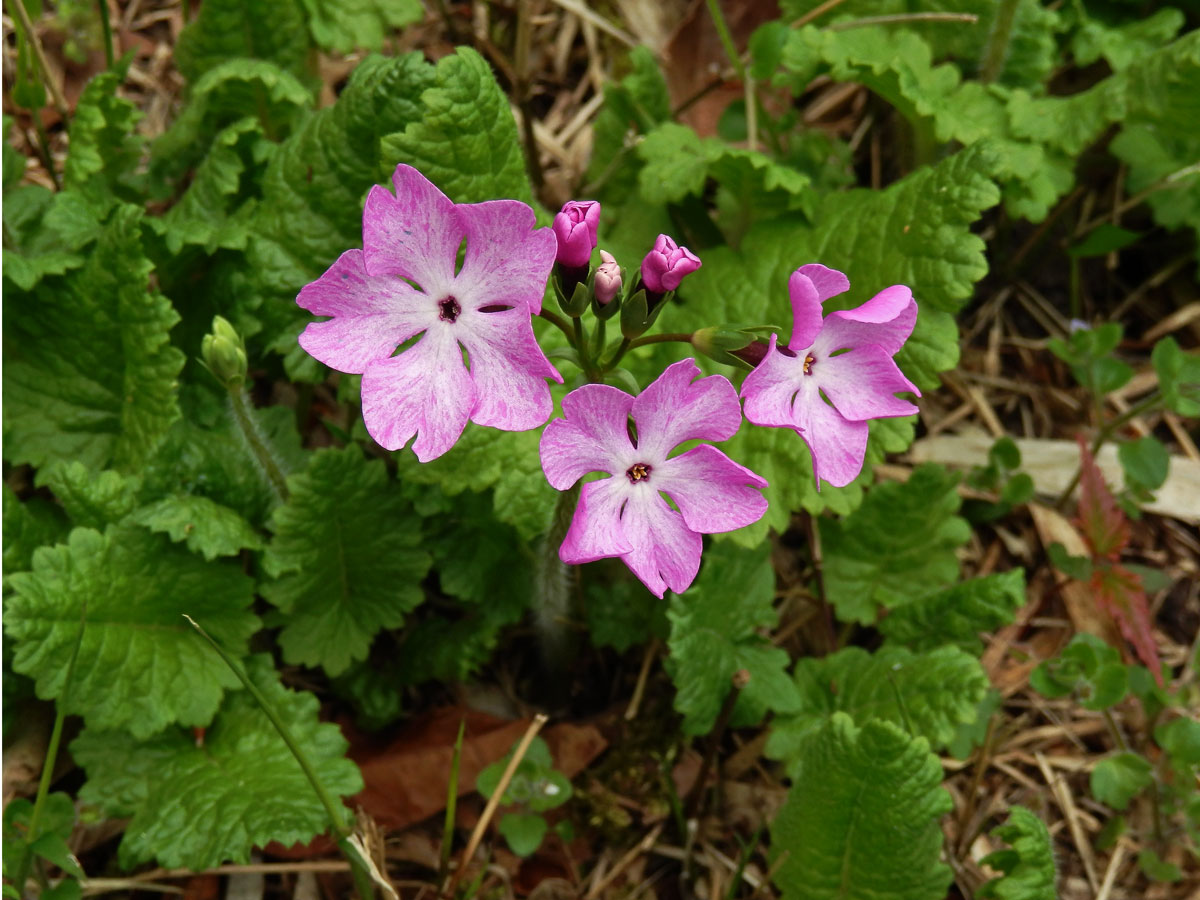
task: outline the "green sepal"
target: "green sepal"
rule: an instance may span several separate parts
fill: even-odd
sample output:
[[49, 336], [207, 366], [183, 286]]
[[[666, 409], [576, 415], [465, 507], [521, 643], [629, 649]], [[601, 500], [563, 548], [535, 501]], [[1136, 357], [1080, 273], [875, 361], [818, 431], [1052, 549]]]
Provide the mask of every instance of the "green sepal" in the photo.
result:
[[555, 294], [560, 307], [565, 314], [573, 318], [579, 318], [586, 309], [592, 296], [589, 282], [577, 282], [570, 298], [566, 298], [556, 278], [555, 283]]
[[781, 331], [777, 326], [763, 325], [731, 324], [727, 323], [700, 329], [693, 333], [692, 344], [696, 350], [714, 360], [724, 364], [745, 367], [748, 363], [732, 355], [732, 351], [741, 350], [760, 338]]
[[605, 378], [607, 382], [628, 392], [636, 396], [641, 390], [640, 385], [634, 375], [628, 370], [624, 368], [616, 368], [605, 374]]
[[645, 288], [638, 290], [622, 304], [621, 315], [621, 330], [626, 339], [633, 339], [642, 335], [651, 327], [659, 315], [667, 306], [674, 292], [666, 292], [651, 308]]

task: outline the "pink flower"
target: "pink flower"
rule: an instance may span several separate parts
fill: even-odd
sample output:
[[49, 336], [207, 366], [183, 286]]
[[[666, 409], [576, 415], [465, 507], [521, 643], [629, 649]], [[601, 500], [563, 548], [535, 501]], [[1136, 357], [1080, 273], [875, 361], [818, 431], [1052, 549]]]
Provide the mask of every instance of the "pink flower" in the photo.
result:
[[601, 305], [606, 305], [611, 302], [620, 290], [622, 285], [621, 269], [615, 258], [608, 251], [601, 250], [600, 254], [602, 262], [596, 269], [594, 289], [597, 302]]
[[[458, 440], [468, 420], [513, 432], [541, 426], [553, 409], [547, 379], [563, 380], [541, 351], [532, 331], [531, 314], [538, 312], [555, 253], [555, 238], [549, 228], [534, 229], [535, 217], [530, 207], [513, 199], [455, 205], [415, 169], [401, 164], [394, 173], [395, 195], [380, 185], [370, 189], [363, 214], [364, 249], [346, 251], [319, 279], [302, 289], [296, 301], [312, 313], [333, 318], [308, 325], [298, 341], [316, 359], [342, 372], [362, 374], [363, 418], [370, 435], [387, 450], [400, 449], [416, 434], [413, 450], [423, 463], [442, 455]], [[417, 341], [396, 355], [396, 348], [416, 337]], [[461, 269], [457, 256], [465, 240]]]
[[557, 261], [564, 266], [574, 268], [584, 267], [589, 263], [591, 253], [597, 242], [597, 229], [601, 211], [600, 203], [593, 201], [568, 201], [555, 216], [553, 222], [553, 231], [557, 241]]
[[642, 279], [645, 287], [649, 293], [662, 295], [669, 291], [676, 290], [684, 277], [700, 268], [701, 260], [685, 247], [681, 247], [666, 235], [660, 234], [656, 240], [652, 250], [644, 257], [641, 268]]
[[747, 420], [759, 425], [794, 428], [809, 447], [818, 488], [821, 479], [839, 488], [851, 482], [862, 471], [870, 419], [912, 415], [918, 407], [893, 395], [897, 390], [921, 394], [902, 373], [892, 358], [912, 332], [918, 311], [909, 288], [902, 285], [891, 286], [854, 310], [832, 312], [822, 320], [821, 303], [849, 289], [849, 281], [843, 273], [813, 263], [797, 269], [789, 278], [789, 292], [793, 311], [793, 332], [785, 350], [776, 347], [777, 337], [772, 334], [765, 358], [745, 379], [742, 389]]
[[[573, 520], [558, 554], [564, 563], [579, 564], [607, 557], [620, 557], [651, 592], [661, 597], [668, 588], [678, 593], [688, 588], [699, 568], [703, 534], [730, 531], [757, 521], [768, 507], [760, 491], [768, 482], [706, 443], [677, 456], [669, 455], [681, 443], [692, 439], [722, 441], [736, 434], [742, 418], [735, 389], [722, 375], [701, 378], [695, 361], [689, 358], [671, 365], [636, 398], [614, 387], [588, 383], [563, 398], [564, 417], [549, 422], [540, 443], [541, 464], [550, 484], [564, 491], [589, 472], [606, 472], [612, 477], [584, 484]], [[662, 495], [670, 496], [674, 509]]]

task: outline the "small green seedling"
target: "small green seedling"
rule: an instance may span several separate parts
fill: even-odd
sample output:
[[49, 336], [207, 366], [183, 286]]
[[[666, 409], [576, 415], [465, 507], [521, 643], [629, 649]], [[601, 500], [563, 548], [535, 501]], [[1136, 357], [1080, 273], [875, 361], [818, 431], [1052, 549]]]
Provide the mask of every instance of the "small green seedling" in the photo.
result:
[[[525, 858], [535, 852], [541, 844], [549, 827], [541, 813], [562, 805], [572, 796], [572, 787], [567, 777], [553, 768], [553, 761], [547, 744], [540, 738], [534, 738], [507, 787], [502, 800], [503, 805], [518, 807], [500, 817], [498, 828], [513, 853]], [[512, 750], [508, 755], [484, 769], [478, 777], [476, 786], [480, 793], [489, 798], [493, 795], [512, 756]], [[571, 840], [572, 834], [569, 822], [563, 820], [554, 829], [564, 841]]]

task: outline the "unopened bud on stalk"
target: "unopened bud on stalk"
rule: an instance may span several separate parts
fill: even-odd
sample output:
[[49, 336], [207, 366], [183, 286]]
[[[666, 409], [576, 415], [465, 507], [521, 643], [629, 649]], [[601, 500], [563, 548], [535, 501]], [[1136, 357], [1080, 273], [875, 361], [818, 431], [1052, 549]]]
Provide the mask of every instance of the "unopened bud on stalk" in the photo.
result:
[[225, 387], [236, 387], [245, 383], [248, 363], [243, 340], [234, 327], [223, 316], [214, 316], [212, 332], [203, 337], [201, 349], [201, 356], [204, 364]]
[[644, 258], [641, 268], [642, 281], [648, 293], [652, 295], [660, 295], [676, 290], [684, 277], [700, 268], [701, 260], [686, 248], [679, 245], [667, 235], [660, 234], [656, 240], [652, 250]]
[[621, 269], [614, 257], [606, 251], [601, 250], [600, 254], [602, 261], [596, 271], [594, 289], [597, 302], [602, 305], [607, 305], [620, 292], [622, 285]]
[[587, 266], [593, 249], [597, 243], [597, 229], [601, 211], [600, 203], [593, 201], [568, 201], [554, 218], [552, 227], [558, 244], [556, 260], [561, 266], [571, 269]]

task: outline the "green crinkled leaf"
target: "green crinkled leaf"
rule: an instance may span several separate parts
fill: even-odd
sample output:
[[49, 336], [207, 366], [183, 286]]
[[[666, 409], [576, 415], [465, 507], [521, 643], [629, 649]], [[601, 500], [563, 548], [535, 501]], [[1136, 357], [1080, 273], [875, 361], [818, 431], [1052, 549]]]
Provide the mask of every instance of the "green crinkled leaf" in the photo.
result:
[[248, 117], [225, 128], [214, 138], [208, 153], [196, 169], [188, 189], [175, 205], [160, 219], [152, 220], [161, 232], [167, 249], [175, 255], [187, 244], [197, 245], [210, 255], [220, 248], [244, 250], [248, 243], [257, 206], [253, 195], [257, 193], [257, 183], [275, 147], [266, 141], [257, 120]]
[[183, 354], [169, 344], [169, 331], [179, 318], [165, 297], [148, 287], [151, 265], [144, 255], [140, 231], [142, 212], [132, 206], [118, 207], [83, 267], [60, 277], [43, 279], [30, 293], [5, 292], [4, 353], [5, 456], [11, 461], [43, 466], [55, 461], [78, 461], [95, 470], [110, 465], [127, 472], [136, 469], [152, 455], [163, 434], [178, 416], [175, 380], [184, 362]]
[[20, 185], [14, 188], [5, 189], [3, 199], [3, 220], [6, 233], [9, 237], [3, 249], [3, 278], [23, 291], [29, 291], [43, 278], [50, 275], [61, 275], [82, 265], [86, 259], [81, 253], [63, 248], [62, 235], [50, 226], [47, 213], [67, 194], [55, 194], [41, 185]]
[[140, 483], [136, 476], [125, 476], [114, 470], [94, 472], [79, 462], [54, 464], [38, 472], [37, 484], [50, 488], [74, 525], [102, 530], [108, 525], [117, 523], [126, 517], [137, 506], [137, 493]]
[[356, 49], [380, 50], [388, 31], [421, 21], [425, 12], [420, 0], [301, 0], [308, 17], [308, 25], [315, 43], [324, 49], [340, 53], [347, 53]]
[[[85, 802], [96, 804], [112, 816], [132, 816], [118, 853], [123, 868], [154, 859], [164, 866], [203, 869], [227, 862], [246, 863], [252, 847], [275, 841], [285, 845], [306, 842], [329, 826], [326, 812], [294, 757], [253, 698], [245, 690], [229, 694], [200, 741], [183, 729], [173, 728], [148, 740], [134, 740], [124, 733], [89, 727], [71, 745], [72, 756], [87, 770], [88, 780], [79, 794]], [[311, 694], [282, 687], [269, 656], [257, 655], [247, 661], [246, 670], [309, 757], [323, 786], [336, 797], [350, 796], [363, 788], [356, 765], [345, 758], [347, 742], [335, 725], [318, 721], [318, 700]]]
[[104, 533], [77, 527], [64, 544], [39, 549], [34, 555], [32, 571], [9, 576], [8, 583], [14, 592], [5, 603], [5, 631], [16, 643], [13, 669], [36, 678], [38, 695], [46, 699], [62, 695], [70, 651], [78, 633], [83, 605], [87, 603], [87, 619], [66, 712], [83, 715], [91, 727], [125, 730], [143, 739], [171, 724], [207, 725], [226, 691], [240, 684], [213, 650], [193, 632], [182, 616], [188, 613], [235, 655], [245, 652], [250, 636], [258, 630], [260, 620], [249, 611], [254, 583], [235, 566], [210, 563], [135, 525], [110, 526]]
[[979, 632], [990, 631], [1012, 622], [1016, 610], [1026, 602], [1024, 568], [968, 580], [893, 609], [879, 621], [878, 628], [890, 644], [903, 645], [916, 652], [923, 652], [944, 644], [953, 644], [967, 651], [978, 653], [983, 650]]
[[142, 114], [134, 104], [115, 95], [125, 76], [122, 71], [108, 71], [94, 77], [86, 86], [76, 105], [70, 128], [70, 150], [63, 172], [63, 185], [65, 189], [79, 192], [97, 207], [106, 208], [115, 200], [141, 203], [141, 193], [137, 186], [135, 172], [143, 151], [143, 142], [134, 129]]
[[1127, 188], [1131, 192], [1144, 191], [1165, 181], [1166, 187], [1150, 194], [1146, 199], [1157, 222], [1167, 228], [1188, 227], [1200, 234], [1200, 135], [1193, 124], [1200, 116], [1200, 31], [1193, 30], [1161, 50], [1133, 63], [1122, 74], [1126, 79], [1127, 116], [1122, 120], [1122, 131], [1110, 143], [1110, 150], [1129, 166]]
[[644, 163], [638, 176], [641, 199], [652, 204], [676, 203], [688, 196], [701, 195], [709, 178], [714, 178], [733, 200], [723, 205], [719, 195], [718, 206], [729, 207], [726, 228], [738, 235], [749, 226], [751, 219], [808, 207], [811, 203], [809, 177], [760, 153], [732, 147], [716, 138], [702, 139], [690, 128], [670, 122], [657, 126], [638, 145], [637, 152]]
[[203, 160], [213, 138], [223, 130], [243, 120], [251, 110], [254, 114], [254, 121], [275, 140], [285, 138], [309, 113], [313, 100], [312, 92], [293, 75], [268, 60], [237, 58], [220, 64], [205, 73], [190, 89], [188, 102], [170, 127], [155, 140], [151, 148], [150, 168], [154, 180], [175, 179], [187, 173]]
[[1011, 849], [997, 851], [983, 858], [981, 863], [1003, 872], [1002, 876], [981, 885], [977, 891], [977, 897], [1001, 900], [1057, 900], [1056, 881], [1057, 877], [1052, 837], [1043, 821], [1031, 811], [1021, 806], [1014, 806], [1010, 808], [1008, 821], [991, 832], [993, 836], [1010, 843]]
[[1179, 9], [1164, 8], [1143, 19], [1137, 19], [1111, 26], [1095, 19], [1085, 18], [1071, 37], [1071, 50], [1078, 65], [1087, 66], [1103, 57], [1114, 71], [1119, 71], [1173, 39], [1184, 23], [1184, 15]]
[[802, 766], [808, 744], [836, 712], [848, 713], [859, 725], [874, 720], [887, 720], [915, 736], [926, 738], [933, 750], [941, 750], [954, 738], [959, 726], [972, 723], [990, 684], [978, 658], [956, 647], [944, 646], [918, 655], [899, 647], [885, 647], [872, 654], [859, 647], [848, 647], [824, 658], [801, 658], [795, 669], [795, 683], [802, 699], [799, 709], [778, 716], [773, 725], [766, 754], [785, 761], [793, 778]]
[[142, 507], [132, 514], [130, 521], [143, 526], [154, 532], [166, 533], [174, 542], [185, 542], [188, 549], [211, 561], [217, 557], [237, 555], [242, 549], [261, 550], [264, 545], [262, 538], [244, 518], [235, 511], [206, 497], [188, 494], [173, 494]]
[[[950, 59], [968, 75], [974, 75], [984, 56], [985, 48], [999, 5], [992, 0], [851, 0], [840, 5], [821, 24], [837, 21], [846, 22], [873, 16], [937, 12], [974, 14], [978, 19], [976, 23], [924, 21], [911, 23], [906, 29], [904, 23], [896, 23], [884, 29], [855, 28], [833, 34], [844, 34], [856, 31], [877, 31], [888, 36], [909, 60], [898, 60], [896, 65], [910, 65], [915, 56], [909, 42], [915, 37], [935, 51], [939, 59]], [[997, 78], [1001, 83], [1039, 88], [1059, 61], [1054, 33], [1059, 27], [1059, 16], [1037, 0], [1019, 0], [1009, 37], [1006, 55]], [[789, 22], [819, 5], [813, 0], [787, 0], [782, 5], [785, 20]], [[931, 54], [924, 49], [920, 54], [928, 59]]]
[[915, 469], [907, 483], [877, 483], [859, 509], [844, 519], [820, 519], [823, 556], [823, 579], [826, 598], [842, 621], [875, 622], [880, 607], [890, 610], [908, 604], [957, 582], [960, 567], [955, 553], [970, 537], [970, 526], [956, 514], [961, 502], [956, 490], [958, 476], [937, 465], [927, 464]]
[[772, 646], [758, 630], [773, 628], [778, 621], [774, 605], [774, 573], [769, 560], [769, 543], [752, 550], [721, 542], [708, 549], [703, 566], [693, 586], [682, 595], [672, 595], [667, 614], [670, 625], [668, 670], [677, 688], [675, 707], [684, 717], [683, 730], [686, 735], [706, 734], [712, 727], [738, 670], [746, 670], [750, 677], [735, 706], [731, 723], [734, 728], [756, 725], [769, 709], [784, 713], [796, 709], [800, 698], [785, 671], [789, 658], [784, 650]]
[[807, 745], [802, 761], [801, 773], [771, 828], [771, 858], [788, 853], [773, 877], [785, 900], [942, 900], [953, 877], [950, 869], [940, 861], [943, 834], [937, 820], [954, 806], [948, 793], [940, 786], [942, 769], [923, 738], [913, 738], [891, 722], [872, 720], [858, 728], [846, 713], [835, 713]]
[[421, 96], [421, 115], [403, 130], [382, 139], [383, 158], [415, 166], [455, 202], [475, 202], [507, 197], [532, 204], [532, 195], [525, 167], [522, 145], [508, 101], [486, 61], [472, 49], [460, 46], [455, 53], [440, 60], [435, 69], [435, 82]]
[[309, 73], [310, 47], [307, 24], [299, 0], [205, 0], [196, 17], [180, 34], [175, 47], [174, 59], [179, 70], [189, 82], [195, 82], [205, 73], [228, 60], [246, 58], [271, 61], [293, 75], [303, 77]]
[[287, 662], [323, 667], [333, 676], [345, 671], [353, 661], [365, 658], [373, 637], [382, 629], [400, 627], [406, 615], [424, 599], [421, 583], [432, 561], [421, 549], [421, 523], [395, 482], [389, 479], [383, 461], [366, 461], [357, 445], [341, 450], [324, 449], [314, 453], [306, 470], [287, 479], [291, 498], [274, 512], [272, 523], [274, 535], [263, 557], [264, 570], [277, 580], [262, 585], [262, 594], [285, 613], [285, 625], [279, 637]]
[[31, 565], [34, 551], [39, 547], [56, 543], [65, 538], [69, 525], [59, 509], [53, 504], [39, 497], [33, 497], [23, 503], [8, 484], [3, 485], [3, 524], [1, 529], [3, 537], [3, 573], [7, 574], [28, 569]]

